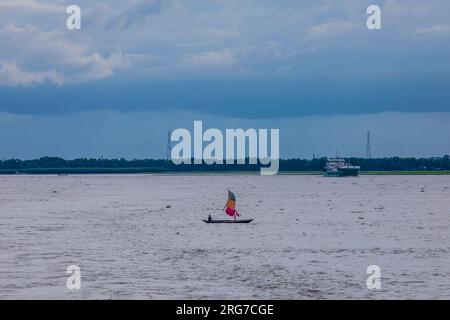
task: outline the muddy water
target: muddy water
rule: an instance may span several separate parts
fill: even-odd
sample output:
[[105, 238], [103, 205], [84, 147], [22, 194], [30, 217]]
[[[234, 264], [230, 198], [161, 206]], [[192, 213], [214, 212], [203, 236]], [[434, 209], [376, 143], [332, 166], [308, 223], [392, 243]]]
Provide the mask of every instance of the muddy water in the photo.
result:
[[[201, 298], [260, 299], [264, 298], [309, 299], [332, 299], [450, 298], [450, 176], [364, 176], [357, 178], [327, 178], [315, 176], [201, 175], [88, 175], [84, 176], [0, 176], [0, 299], [28, 299], [39, 298], [62, 299]], [[238, 206], [243, 218], [256, 218], [250, 225], [208, 225], [200, 220], [210, 214], [214, 217], [226, 218], [221, 212], [229, 187], [236, 193]], [[66, 289], [66, 267], [77, 264], [81, 269], [81, 290]], [[366, 269], [369, 265], [378, 265], [381, 270], [381, 290], [368, 290]]]

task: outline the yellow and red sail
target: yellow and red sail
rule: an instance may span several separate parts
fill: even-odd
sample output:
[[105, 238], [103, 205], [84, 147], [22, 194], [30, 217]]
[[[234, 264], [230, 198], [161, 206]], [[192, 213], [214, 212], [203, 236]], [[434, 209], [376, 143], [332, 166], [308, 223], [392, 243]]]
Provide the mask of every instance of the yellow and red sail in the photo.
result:
[[228, 199], [225, 206], [225, 211], [228, 215], [232, 217], [236, 216], [240, 216], [236, 209], [236, 198], [234, 193], [229, 190], [228, 191]]

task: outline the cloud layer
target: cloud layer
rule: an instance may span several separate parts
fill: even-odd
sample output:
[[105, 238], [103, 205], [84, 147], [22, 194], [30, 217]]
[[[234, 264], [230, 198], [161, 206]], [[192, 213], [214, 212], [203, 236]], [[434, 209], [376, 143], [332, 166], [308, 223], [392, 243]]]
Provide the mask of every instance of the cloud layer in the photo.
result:
[[[240, 111], [247, 117], [262, 117], [333, 113], [360, 113], [384, 111], [450, 111], [449, 97], [445, 89], [450, 85], [450, 2], [443, 0], [379, 0], [382, 10], [382, 31], [369, 31], [366, 27], [366, 7], [374, 1], [362, 0], [271, 1], [267, 0], [213, 0], [183, 1], [179, 0], [97, 1], [78, 0], [77, 4], [82, 8], [82, 31], [70, 31], [65, 28], [66, 6], [73, 3], [32, 0], [0, 0], [0, 91], [4, 98], [0, 108], [9, 112], [34, 113], [76, 112], [83, 110], [112, 109], [120, 111], [141, 110], [183, 109], [209, 111], [213, 113], [233, 113]], [[73, 97], [71, 107], [61, 107], [60, 98], [66, 94]], [[23, 95], [36, 95], [32, 107]], [[89, 100], [76, 93], [89, 91]], [[122, 99], [115, 88], [129, 98]]]

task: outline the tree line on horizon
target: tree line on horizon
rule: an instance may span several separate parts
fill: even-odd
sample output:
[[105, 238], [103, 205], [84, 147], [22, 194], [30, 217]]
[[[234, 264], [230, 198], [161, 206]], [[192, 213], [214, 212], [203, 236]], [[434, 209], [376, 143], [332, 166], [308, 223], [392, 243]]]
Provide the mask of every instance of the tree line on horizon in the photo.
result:
[[[52, 169], [65, 169], [88, 168], [108, 169], [129, 168], [139, 171], [138, 168], [146, 168], [151, 171], [151, 168], [159, 172], [164, 171], [171, 172], [194, 171], [256, 171], [260, 169], [260, 164], [243, 164], [222, 165], [216, 164], [211, 165], [203, 164], [198, 165], [190, 164], [175, 165], [170, 160], [158, 159], [139, 159], [127, 160], [123, 158], [115, 159], [91, 158], [83, 158], [68, 160], [58, 157], [42, 157], [38, 159], [28, 160], [12, 159], [0, 160], [0, 170]], [[381, 158], [346, 158], [351, 164], [360, 166], [362, 171], [401, 171], [450, 170], [450, 158], [448, 154], [442, 157], [426, 158], [403, 158], [399, 157]], [[326, 157], [321, 158], [307, 159], [280, 159], [280, 171], [322, 171], [327, 161]]]

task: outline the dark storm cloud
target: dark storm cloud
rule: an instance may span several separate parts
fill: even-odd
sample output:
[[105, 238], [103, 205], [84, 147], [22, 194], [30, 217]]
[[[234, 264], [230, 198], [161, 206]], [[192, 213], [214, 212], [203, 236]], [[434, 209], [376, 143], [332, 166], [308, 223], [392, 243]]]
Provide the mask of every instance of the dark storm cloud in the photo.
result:
[[369, 0], [280, 2], [270, 1], [184, 1], [142, 0], [125, 3], [121, 1], [78, 1], [85, 15], [84, 29], [74, 33], [65, 29], [65, 13], [55, 15], [63, 6], [35, 0], [23, 0], [19, 2], [0, 2], [0, 111], [27, 114], [62, 114], [101, 110], [130, 111], [205, 112], [233, 117], [258, 118], [286, 117], [317, 114], [353, 114], [389, 111], [414, 112], [450, 111], [450, 5], [449, 1], [387, 0], [378, 2], [382, 9], [382, 30], [369, 31], [365, 25]]

